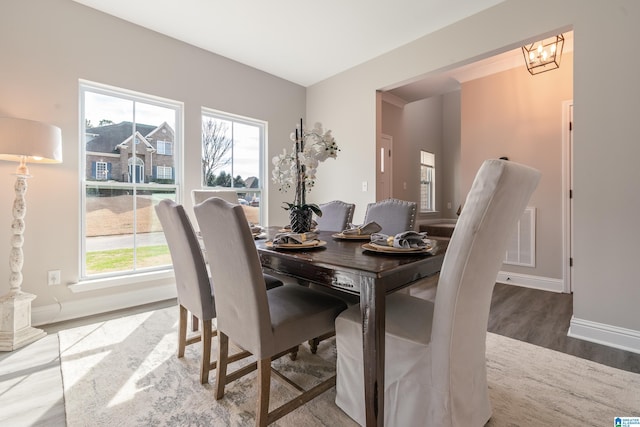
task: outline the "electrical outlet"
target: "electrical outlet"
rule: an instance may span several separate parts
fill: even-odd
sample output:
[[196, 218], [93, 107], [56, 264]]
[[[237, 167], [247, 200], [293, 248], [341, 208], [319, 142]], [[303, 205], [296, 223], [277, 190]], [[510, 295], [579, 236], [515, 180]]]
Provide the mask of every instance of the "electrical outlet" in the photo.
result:
[[59, 270], [50, 270], [52, 271], [48, 271], [48, 285], [59, 285], [61, 282], [61, 271]]

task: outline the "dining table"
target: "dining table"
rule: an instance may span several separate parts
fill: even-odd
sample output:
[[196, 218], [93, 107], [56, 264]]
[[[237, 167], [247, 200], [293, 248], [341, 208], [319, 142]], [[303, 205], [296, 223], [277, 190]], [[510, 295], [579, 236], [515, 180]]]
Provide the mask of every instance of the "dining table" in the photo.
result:
[[263, 268], [296, 279], [302, 283], [313, 283], [347, 294], [359, 297], [362, 318], [365, 406], [366, 426], [384, 426], [385, 314], [385, 296], [440, 272], [449, 239], [430, 238], [433, 246], [429, 253], [381, 252], [368, 250], [367, 240], [351, 236], [347, 237], [338, 232], [318, 231], [319, 245], [303, 247], [274, 248], [271, 242], [276, 234], [283, 231], [279, 226], [265, 227], [264, 233], [255, 242]]

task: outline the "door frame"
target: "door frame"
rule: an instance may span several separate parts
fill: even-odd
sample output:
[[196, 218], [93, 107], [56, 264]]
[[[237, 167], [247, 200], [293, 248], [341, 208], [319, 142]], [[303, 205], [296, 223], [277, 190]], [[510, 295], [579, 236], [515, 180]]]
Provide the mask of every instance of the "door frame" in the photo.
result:
[[573, 243], [573, 147], [574, 143], [573, 138], [573, 100], [568, 100], [562, 102], [562, 200], [563, 222], [562, 226], [564, 235], [563, 240], [562, 262], [563, 276], [563, 292], [567, 293], [571, 293], [576, 289], [572, 279]]

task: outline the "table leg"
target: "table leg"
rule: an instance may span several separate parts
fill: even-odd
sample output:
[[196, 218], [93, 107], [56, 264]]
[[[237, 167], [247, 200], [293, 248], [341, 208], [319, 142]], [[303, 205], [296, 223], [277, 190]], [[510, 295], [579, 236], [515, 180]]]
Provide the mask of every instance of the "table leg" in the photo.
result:
[[385, 293], [381, 286], [376, 286], [373, 278], [363, 277], [361, 285], [360, 303], [361, 309], [363, 337], [363, 351], [364, 373], [366, 427], [378, 426], [382, 427], [384, 423], [384, 391], [385, 329]]

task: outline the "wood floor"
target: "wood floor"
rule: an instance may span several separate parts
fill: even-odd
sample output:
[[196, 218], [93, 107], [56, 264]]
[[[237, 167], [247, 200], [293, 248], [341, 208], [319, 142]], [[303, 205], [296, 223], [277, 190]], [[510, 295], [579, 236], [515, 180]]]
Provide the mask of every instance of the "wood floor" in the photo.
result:
[[496, 284], [493, 292], [488, 331], [572, 355], [616, 368], [640, 374], [640, 354], [617, 349], [566, 336], [573, 311], [573, 294], [561, 294], [503, 284]]
[[[62, 380], [56, 333], [61, 330], [131, 314], [176, 305], [174, 300], [52, 325], [42, 328], [49, 334], [44, 338], [15, 352], [0, 352], [0, 426], [22, 427], [31, 426], [62, 427], [66, 426]], [[640, 354], [633, 353], [566, 337], [572, 312], [572, 295], [554, 293], [508, 285], [497, 284], [494, 290], [488, 328], [489, 331], [628, 371], [640, 373]]]

